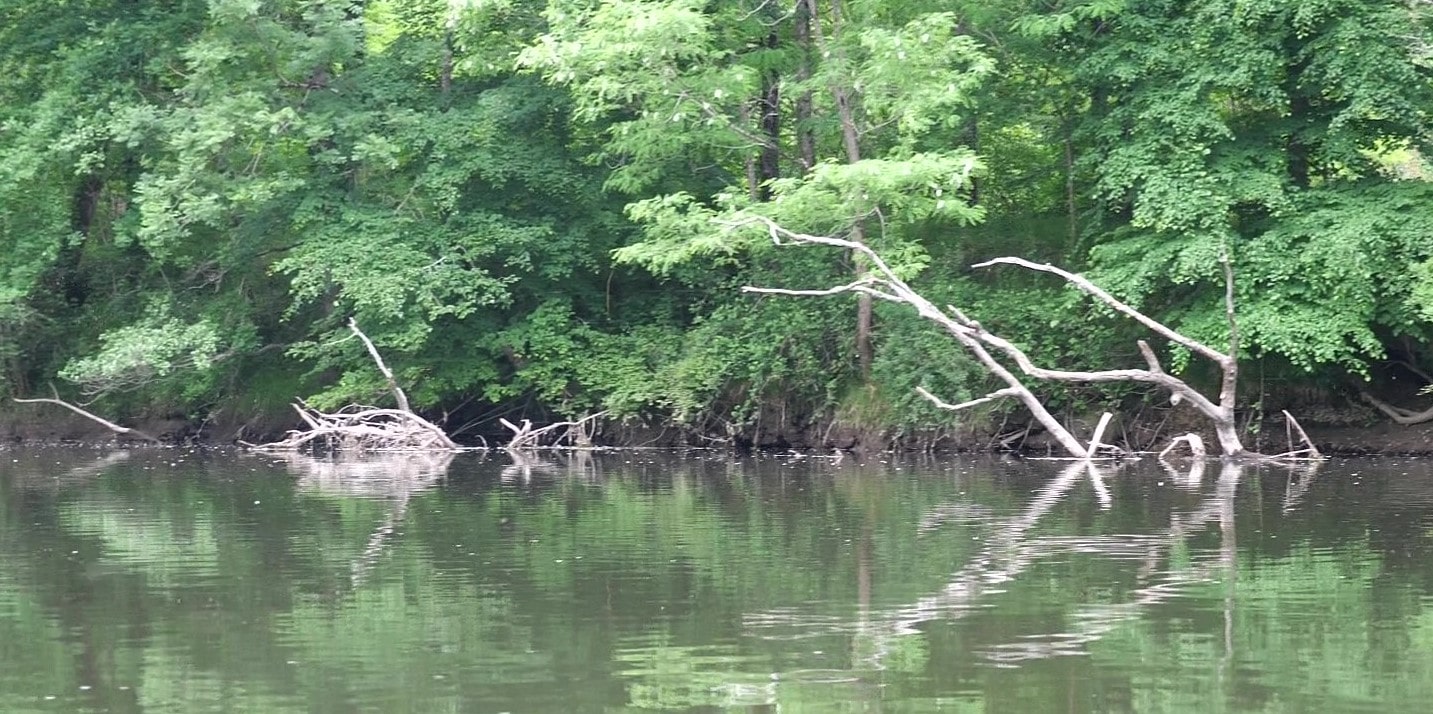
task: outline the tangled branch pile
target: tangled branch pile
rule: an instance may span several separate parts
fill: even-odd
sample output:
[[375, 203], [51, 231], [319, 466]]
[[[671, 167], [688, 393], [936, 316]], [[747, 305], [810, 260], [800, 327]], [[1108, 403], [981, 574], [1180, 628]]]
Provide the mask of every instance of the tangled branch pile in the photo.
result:
[[290, 451], [312, 446], [333, 451], [359, 451], [442, 450], [459, 448], [442, 429], [410, 411], [358, 406], [349, 406], [332, 413], [325, 413], [301, 403], [295, 403], [294, 408], [307, 426], [307, 430], [291, 430], [283, 440], [254, 447], [261, 450]]
[[398, 406], [393, 409], [351, 405], [331, 413], [325, 413], [309, 406], [300, 400], [293, 405], [299, 416], [308, 428], [288, 432], [284, 440], [251, 448], [272, 451], [294, 451], [313, 445], [336, 451], [351, 451], [376, 450], [399, 451], [456, 450], [460, 448], [441, 428], [412, 411], [409, 400], [375, 346], [351, 318], [348, 323], [351, 331], [364, 345], [384, 379]]

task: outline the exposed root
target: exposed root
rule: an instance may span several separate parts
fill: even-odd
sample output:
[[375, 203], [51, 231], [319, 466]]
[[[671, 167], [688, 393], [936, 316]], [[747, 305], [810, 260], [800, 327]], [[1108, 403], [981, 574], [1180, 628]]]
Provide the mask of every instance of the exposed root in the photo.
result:
[[1397, 423], [1403, 425], [1414, 425], [1433, 421], [1433, 408], [1422, 411], [1414, 411], [1395, 406], [1378, 399], [1366, 391], [1361, 391], [1362, 398]]

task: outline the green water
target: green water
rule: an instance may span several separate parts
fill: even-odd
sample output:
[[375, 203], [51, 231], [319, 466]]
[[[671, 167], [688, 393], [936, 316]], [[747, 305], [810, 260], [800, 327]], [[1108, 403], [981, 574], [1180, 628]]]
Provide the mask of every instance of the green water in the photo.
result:
[[1094, 473], [1050, 462], [772, 457], [736, 460], [714, 453], [680, 457], [651, 452], [547, 457], [516, 465], [506, 455], [371, 459], [350, 463], [203, 452], [42, 449], [0, 452], [0, 712], [565, 712], [651, 710], [749, 711], [1170, 712], [1427, 711], [1433, 698], [1433, 464], [1403, 461], [1335, 461], [1312, 473], [1273, 468], [1174, 473], [1148, 463]]

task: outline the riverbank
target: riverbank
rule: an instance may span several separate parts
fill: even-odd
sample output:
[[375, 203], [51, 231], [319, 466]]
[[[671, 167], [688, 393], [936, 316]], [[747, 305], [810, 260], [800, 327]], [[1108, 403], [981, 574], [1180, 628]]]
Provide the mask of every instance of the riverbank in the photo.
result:
[[[696, 434], [671, 425], [609, 424], [602, 432], [598, 442], [613, 446], [671, 447], [698, 446], [761, 450], [782, 449], [821, 451], [833, 449], [867, 453], [883, 451], [985, 452], [1010, 449], [1043, 454], [1052, 448], [1041, 435], [1007, 428], [1003, 431], [968, 423], [938, 432], [917, 432], [898, 436], [882, 431], [835, 424], [816, 428], [757, 431], [743, 438]], [[1390, 422], [1322, 423], [1305, 421], [1304, 426], [1318, 447], [1328, 455], [1378, 455], [1433, 456], [1433, 423], [1407, 426]], [[61, 443], [111, 443], [124, 441], [102, 426], [73, 414], [48, 414], [41, 418], [27, 410], [8, 410], [0, 414], [0, 443], [56, 444]], [[148, 419], [127, 425], [171, 443], [230, 444], [240, 441], [261, 441], [281, 435], [287, 426], [278, 418], [229, 423], [211, 422], [197, 423], [179, 419]], [[1169, 419], [1144, 419], [1127, 415], [1117, 419], [1108, 433], [1135, 449], [1152, 449], [1174, 435], [1199, 426], [1171, 424]], [[1268, 453], [1281, 450], [1285, 439], [1282, 417], [1273, 415], [1250, 445]], [[1084, 433], [1080, 423], [1093, 420], [1076, 418], [1076, 432]], [[500, 435], [490, 435], [487, 443], [500, 443]], [[1213, 443], [1212, 433], [1205, 440]]]

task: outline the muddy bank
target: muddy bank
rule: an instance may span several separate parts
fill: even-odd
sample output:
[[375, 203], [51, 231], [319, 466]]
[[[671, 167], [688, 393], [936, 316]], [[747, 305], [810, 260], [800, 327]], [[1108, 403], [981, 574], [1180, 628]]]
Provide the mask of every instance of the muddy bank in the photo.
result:
[[[1012, 450], [1038, 454], [1053, 453], [1056, 447], [1039, 432], [1020, 425], [961, 424], [948, 429], [899, 434], [841, 424], [759, 429], [746, 434], [728, 435], [699, 434], [670, 424], [612, 423], [605, 425], [598, 437], [598, 444], [623, 447], [708, 447], [741, 449], [818, 451], [835, 450], [870, 453], [888, 451], [981, 452]], [[1408, 426], [1387, 422], [1321, 423], [1304, 420], [1305, 428], [1318, 447], [1328, 455], [1396, 455], [1433, 456], [1433, 423]], [[0, 443], [60, 444], [67, 443], [99, 444], [129, 442], [94, 422], [59, 410], [8, 409], [0, 413]], [[275, 415], [262, 420], [194, 422], [178, 419], [145, 419], [125, 424], [170, 443], [231, 444], [239, 440], [258, 442], [278, 437], [292, 425]], [[1178, 433], [1200, 432], [1202, 424], [1124, 414], [1116, 419], [1108, 432], [1115, 442], [1134, 450], [1157, 449]], [[1268, 453], [1283, 451], [1286, 445], [1282, 417], [1273, 414], [1246, 443], [1251, 448]], [[1067, 419], [1076, 434], [1092, 431], [1096, 415]], [[496, 446], [504, 442], [502, 433], [486, 434], [486, 443]], [[465, 443], [481, 446], [482, 440], [470, 437]], [[1207, 443], [1215, 443], [1212, 433], [1204, 435]]]

